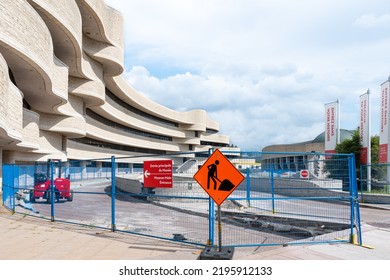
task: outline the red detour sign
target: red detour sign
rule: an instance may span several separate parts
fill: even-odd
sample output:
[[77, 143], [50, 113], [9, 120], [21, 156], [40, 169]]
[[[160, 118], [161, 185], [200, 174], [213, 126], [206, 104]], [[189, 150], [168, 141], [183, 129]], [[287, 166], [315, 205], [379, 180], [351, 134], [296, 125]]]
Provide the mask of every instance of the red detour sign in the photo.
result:
[[208, 194], [214, 201], [217, 205], [221, 205], [226, 198], [233, 192], [244, 179], [244, 177], [235, 167], [219, 150], [215, 150], [215, 152], [210, 156], [193, 177], [199, 184]]
[[309, 171], [307, 170], [301, 170], [300, 173], [300, 177], [306, 179], [310, 178], [309, 177]]
[[152, 161], [144, 161], [144, 166], [143, 171], [144, 177], [144, 187], [149, 188], [173, 188], [172, 179], [172, 160], [154, 160]]

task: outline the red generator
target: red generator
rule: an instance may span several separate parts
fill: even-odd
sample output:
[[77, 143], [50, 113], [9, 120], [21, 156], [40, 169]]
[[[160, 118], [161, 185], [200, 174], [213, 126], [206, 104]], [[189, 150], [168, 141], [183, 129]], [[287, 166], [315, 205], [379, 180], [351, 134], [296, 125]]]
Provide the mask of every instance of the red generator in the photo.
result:
[[[51, 203], [50, 195], [51, 193], [51, 167], [53, 161], [54, 170], [56, 170], [56, 165], [58, 165], [58, 177], [54, 176], [54, 199], [58, 201], [61, 199], [65, 199], [68, 201], [73, 201], [73, 192], [70, 186], [70, 180], [66, 178], [61, 178], [61, 160], [48, 160], [47, 165], [47, 170], [46, 174], [41, 172], [37, 172], [37, 163], [36, 166], [34, 176], [34, 189], [30, 191], [30, 201], [33, 202], [40, 198], [46, 199], [46, 203]], [[55, 174], [55, 172], [52, 173]]]

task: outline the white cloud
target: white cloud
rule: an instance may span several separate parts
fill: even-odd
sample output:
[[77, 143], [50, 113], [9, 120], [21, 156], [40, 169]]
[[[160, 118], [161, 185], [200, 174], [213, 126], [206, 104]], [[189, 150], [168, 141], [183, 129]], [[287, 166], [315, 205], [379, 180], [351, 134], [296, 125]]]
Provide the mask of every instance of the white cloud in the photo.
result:
[[[331, 0], [318, 2], [309, 0], [291, 1], [276, 0], [272, 1], [248, 0], [243, 1], [223, 0], [208, 1], [204, 0], [105, 0], [122, 12], [125, 19], [126, 57], [126, 77], [135, 88], [159, 103], [176, 110], [204, 109], [220, 124], [221, 132], [230, 136], [233, 143], [245, 149], [260, 149], [266, 145], [311, 140], [324, 130], [324, 104], [341, 99], [341, 123], [343, 128], [354, 129], [358, 126], [358, 99], [369, 87], [372, 92], [372, 102], [378, 102], [379, 86], [389, 75], [390, 48], [389, 15], [382, 12], [390, 10], [390, 2], [386, 0], [359, 1], [353, 0]], [[373, 104], [373, 134], [377, 131], [377, 107]], [[381, 27], [374, 30], [360, 27]]]
[[368, 28], [375, 27], [389, 27], [390, 23], [390, 14], [385, 14], [378, 16], [374, 14], [367, 14], [360, 16], [355, 22], [355, 24], [359, 26]]
[[[306, 76], [290, 66], [285, 69], [271, 69], [275, 76], [270, 76], [270, 67], [266, 67], [266, 75], [259, 70], [252, 77], [249, 72], [245, 76], [231, 77], [227, 78], [221, 75], [207, 76], [194, 75], [190, 73], [180, 74], [162, 79], [158, 79], [152, 76], [145, 68], [139, 66], [134, 68], [128, 73], [127, 80], [136, 88], [140, 88], [143, 92], [156, 101], [168, 107], [183, 111], [199, 108], [206, 108], [211, 117], [220, 123], [222, 132], [231, 136], [232, 143], [251, 149], [259, 149], [262, 143], [271, 143], [279, 139], [290, 142], [307, 140], [316, 136], [322, 130], [310, 131], [306, 128], [318, 128], [318, 124], [322, 124], [323, 98], [310, 84], [310, 75]], [[258, 73], [265, 76], [261, 79], [255, 79]], [[293, 137], [287, 135], [293, 132]]]

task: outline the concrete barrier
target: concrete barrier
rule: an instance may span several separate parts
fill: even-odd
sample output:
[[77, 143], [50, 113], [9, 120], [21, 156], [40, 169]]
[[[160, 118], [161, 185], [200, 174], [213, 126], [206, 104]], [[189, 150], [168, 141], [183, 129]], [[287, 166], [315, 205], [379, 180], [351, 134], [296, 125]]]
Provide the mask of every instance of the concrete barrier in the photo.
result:
[[[299, 179], [290, 180], [288, 184], [285, 185], [286, 179], [275, 180], [275, 193], [280, 195], [296, 197], [299, 196], [303, 197], [312, 196], [333, 196], [348, 195], [348, 193], [332, 190], [333, 188], [340, 189], [340, 180], [327, 181], [327, 182], [299, 180]], [[156, 195], [179, 196], [196, 196], [207, 197], [206, 193], [192, 177], [179, 174], [174, 174], [174, 184], [173, 188], [154, 188], [153, 190]], [[125, 192], [136, 194], [144, 193], [143, 188], [143, 175], [141, 174], [129, 174], [116, 176], [116, 182], [117, 188]], [[382, 204], [390, 204], [390, 195], [372, 194], [359, 194], [359, 201], [363, 203]], [[271, 192], [269, 180], [257, 178], [252, 178], [251, 181], [256, 186], [262, 186], [258, 191], [267, 192]], [[245, 180], [241, 185], [241, 190], [246, 184]], [[253, 190], [257, 190], [255, 186]]]
[[116, 187], [121, 190], [125, 192], [137, 194], [141, 194], [143, 189], [142, 174], [126, 174], [128, 175], [124, 175], [116, 176]]
[[[191, 176], [180, 174], [173, 174], [173, 188], [152, 188], [153, 192], [157, 195], [176, 196], [189, 196], [193, 197], [196, 196], [207, 197], [206, 193]], [[117, 188], [125, 192], [136, 194], [146, 193], [143, 187], [143, 174], [128, 174], [126, 175], [116, 176], [116, 184]]]
[[390, 204], [390, 195], [378, 194], [367, 193], [361, 194], [360, 192], [359, 197], [359, 201], [363, 203], [378, 204]]

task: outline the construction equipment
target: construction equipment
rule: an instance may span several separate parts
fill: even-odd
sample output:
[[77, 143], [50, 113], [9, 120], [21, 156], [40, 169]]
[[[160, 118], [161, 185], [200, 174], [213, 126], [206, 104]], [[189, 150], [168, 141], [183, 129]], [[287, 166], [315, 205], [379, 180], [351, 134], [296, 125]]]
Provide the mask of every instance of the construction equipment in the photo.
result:
[[[51, 203], [51, 200], [54, 199], [58, 202], [61, 199], [65, 199], [68, 201], [73, 201], [73, 192], [70, 186], [70, 180], [67, 178], [61, 178], [61, 160], [49, 159], [47, 162], [47, 170], [46, 174], [42, 172], [38, 172], [38, 163], [35, 164], [34, 183], [34, 189], [30, 191], [30, 201], [35, 202], [36, 200], [41, 198], [46, 199], [46, 203]], [[56, 170], [58, 165], [58, 176], [55, 176]]]

